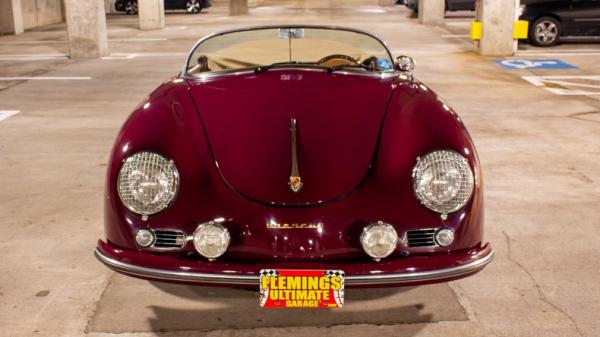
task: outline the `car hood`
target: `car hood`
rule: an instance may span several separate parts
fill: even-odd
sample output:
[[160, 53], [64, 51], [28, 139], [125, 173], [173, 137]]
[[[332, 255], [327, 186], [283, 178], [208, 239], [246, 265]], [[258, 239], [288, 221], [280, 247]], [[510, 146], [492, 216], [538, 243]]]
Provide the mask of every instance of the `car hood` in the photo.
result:
[[[395, 80], [391, 77], [339, 74], [320, 71], [285, 70], [279, 69], [261, 73], [219, 77], [215, 79], [190, 81], [190, 90], [201, 118], [218, 169], [226, 184], [245, 197], [268, 205], [293, 207], [314, 205], [342, 198], [358, 187], [369, 171], [376, 149], [387, 105]], [[297, 120], [296, 145], [298, 172], [303, 185], [299, 191], [293, 192], [289, 185], [293, 161], [292, 156], [293, 147], [290, 125], [291, 118]]]

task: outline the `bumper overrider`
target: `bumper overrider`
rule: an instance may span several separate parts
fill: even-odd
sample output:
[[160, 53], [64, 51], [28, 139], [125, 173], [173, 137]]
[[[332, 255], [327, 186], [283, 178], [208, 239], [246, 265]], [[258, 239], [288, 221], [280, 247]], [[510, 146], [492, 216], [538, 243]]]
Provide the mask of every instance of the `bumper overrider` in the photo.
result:
[[411, 256], [377, 262], [362, 262], [358, 263], [346, 262], [263, 262], [254, 264], [250, 263], [236, 263], [179, 258], [172, 255], [162, 255], [121, 249], [100, 240], [95, 253], [98, 260], [113, 270], [127, 275], [145, 279], [180, 283], [206, 285], [221, 285], [250, 287], [259, 285], [259, 270], [264, 269], [340, 269], [346, 271], [345, 285], [350, 287], [391, 286], [413, 285], [449, 281], [475, 274], [492, 261], [494, 254], [489, 243], [465, 251], [419, 256]]

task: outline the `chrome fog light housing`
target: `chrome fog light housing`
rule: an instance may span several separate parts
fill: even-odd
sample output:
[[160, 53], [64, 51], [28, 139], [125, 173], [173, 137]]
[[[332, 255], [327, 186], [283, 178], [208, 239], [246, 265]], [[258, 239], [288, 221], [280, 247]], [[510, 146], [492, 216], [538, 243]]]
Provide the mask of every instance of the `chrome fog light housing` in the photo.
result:
[[153, 244], [153, 243], [155, 239], [154, 235], [151, 231], [143, 229], [137, 231], [135, 238], [137, 244], [142, 247], [148, 247]]
[[454, 233], [452, 230], [443, 228], [443, 229], [438, 230], [435, 234], [434, 239], [435, 241], [439, 246], [446, 247], [452, 244], [454, 240]]
[[397, 246], [398, 242], [398, 235], [394, 228], [390, 225], [381, 221], [369, 225], [363, 229], [360, 239], [363, 250], [371, 257], [377, 261], [388, 256], [393, 253]]
[[214, 222], [210, 222], [208, 223], [200, 224], [194, 233], [193, 238], [193, 243], [196, 250], [199, 254], [211, 260], [213, 260], [224, 254], [228, 248], [231, 238], [228, 230], [223, 226]]

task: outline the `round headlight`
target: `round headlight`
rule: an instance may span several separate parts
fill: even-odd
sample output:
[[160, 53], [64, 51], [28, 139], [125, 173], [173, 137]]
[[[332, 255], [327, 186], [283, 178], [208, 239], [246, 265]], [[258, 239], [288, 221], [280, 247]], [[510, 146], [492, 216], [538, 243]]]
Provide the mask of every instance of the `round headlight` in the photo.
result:
[[193, 237], [193, 244], [198, 253], [209, 259], [215, 259], [225, 253], [230, 243], [230, 235], [228, 230], [223, 226], [217, 223], [210, 222], [198, 226]]
[[364, 228], [360, 238], [363, 249], [368, 255], [377, 260], [387, 257], [396, 249], [398, 242], [398, 236], [394, 228], [390, 225], [380, 221]]
[[168, 206], [174, 198], [178, 189], [179, 179], [177, 171], [173, 161], [167, 159], [157, 154], [149, 152], [140, 152], [126, 159], [119, 172], [117, 186], [119, 196], [124, 205], [130, 210], [138, 214], [145, 215], [155, 214]]
[[417, 163], [413, 170], [413, 185], [416, 196], [423, 205], [429, 209], [444, 215], [456, 211], [464, 206], [470, 198], [473, 191], [474, 183], [473, 174], [466, 158], [455, 152], [443, 150], [430, 153], [420, 159]]

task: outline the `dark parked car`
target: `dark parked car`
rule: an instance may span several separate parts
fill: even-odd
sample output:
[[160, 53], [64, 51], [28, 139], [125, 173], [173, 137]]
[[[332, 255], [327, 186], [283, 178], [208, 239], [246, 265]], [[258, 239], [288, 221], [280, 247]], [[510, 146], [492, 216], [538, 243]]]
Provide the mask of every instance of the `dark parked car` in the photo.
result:
[[[189, 13], [198, 13], [204, 8], [211, 7], [211, 0], [164, 0], [164, 6], [166, 10], [185, 10]], [[131, 15], [138, 13], [138, 9], [137, 0], [116, 0], [115, 5], [115, 9], [118, 11], [125, 12]]]
[[[446, 0], [446, 11], [460, 11], [464, 10], [469, 11], [475, 11], [475, 0]], [[418, 11], [418, 0], [405, 0], [405, 5], [416, 12]]]
[[558, 43], [561, 38], [575, 36], [583, 37], [596, 36], [600, 36], [600, 0], [526, 0], [522, 2], [520, 19], [529, 21], [530, 23], [528, 38], [531, 43], [538, 46], [552, 46]]

